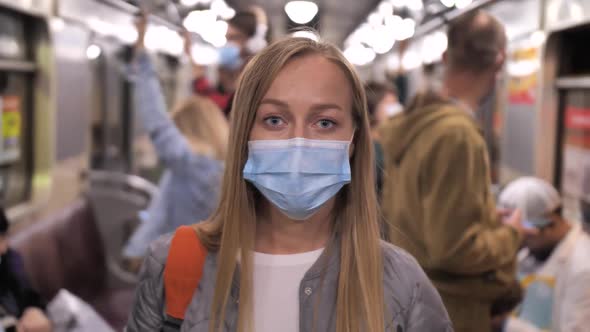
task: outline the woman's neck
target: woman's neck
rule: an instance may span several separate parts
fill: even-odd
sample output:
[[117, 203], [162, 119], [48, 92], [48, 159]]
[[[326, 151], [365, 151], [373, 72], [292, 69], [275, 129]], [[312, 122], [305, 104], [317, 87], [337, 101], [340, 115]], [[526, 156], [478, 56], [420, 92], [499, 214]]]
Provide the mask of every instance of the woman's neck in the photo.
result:
[[320, 210], [307, 220], [293, 220], [289, 218], [268, 202], [261, 210], [269, 212], [258, 220], [256, 234], [255, 251], [263, 253], [274, 254], [292, 254], [312, 251], [325, 247], [332, 233], [332, 222], [331, 213], [334, 202], [334, 198], [324, 204]]

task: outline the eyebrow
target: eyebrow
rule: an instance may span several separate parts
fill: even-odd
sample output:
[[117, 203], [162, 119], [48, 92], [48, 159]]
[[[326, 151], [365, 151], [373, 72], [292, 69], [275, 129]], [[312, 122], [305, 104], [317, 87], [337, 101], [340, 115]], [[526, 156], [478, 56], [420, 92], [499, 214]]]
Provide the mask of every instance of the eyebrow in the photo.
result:
[[[332, 103], [319, 103], [321, 104], [316, 104], [312, 105], [311, 109], [317, 111], [325, 110], [330, 109], [334, 109], [342, 111], [342, 107], [336, 104]], [[277, 106], [283, 108], [289, 108], [288, 104], [280, 100], [275, 99], [271, 98], [266, 98], [262, 100], [260, 104], [269, 104]]]

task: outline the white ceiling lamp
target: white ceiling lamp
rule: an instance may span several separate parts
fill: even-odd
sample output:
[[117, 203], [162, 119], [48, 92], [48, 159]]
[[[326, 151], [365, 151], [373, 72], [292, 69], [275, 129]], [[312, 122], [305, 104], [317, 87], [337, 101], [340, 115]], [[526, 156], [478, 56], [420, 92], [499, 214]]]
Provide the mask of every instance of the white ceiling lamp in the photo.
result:
[[197, 10], [189, 13], [183, 22], [183, 26], [189, 31], [200, 34], [203, 34], [215, 24], [218, 15], [211, 10]]
[[102, 51], [101, 52], [101, 48], [98, 45], [92, 44], [88, 46], [86, 50], [86, 55], [88, 59], [93, 60], [97, 59], [100, 55]]
[[445, 33], [441, 31], [438, 31], [426, 36], [425, 36], [422, 43], [421, 53], [422, 63], [428, 64], [436, 62], [442, 60], [442, 54], [446, 51], [448, 43], [447, 38]]
[[414, 50], [409, 49], [411, 50], [406, 51], [402, 58], [401, 64], [405, 70], [413, 70], [419, 68], [422, 64], [421, 58], [419, 54]]
[[391, 4], [396, 8], [400, 8], [406, 6], [407, 2], [407, 0], [390, 0]]
[[415, 31], [415, 22], [413, 19], [409, 18], [405, 18], [396, 26], [395, 27], [395, 38], [398, 40], [404, 40], [410, 38], [414, 35]]
[[345, 57], [353, 64], [358, 66], [362, 66], [366, 65], [370, 63], [375, 59], [376, 55], [374, 51], [370, 48], [357, 44], [358, 45], [353, 45], [347, 48], [344, 52]]
[[227, 3], [223, 0], [213, 0], [211, 3], [211, 8], [210, 6], [211, 11], [215, 13], [217, 15], [224, 20], [228, 20], [235, 16], [236, 13], [234, 9], [227, 5]]
[[390, 51], [393, 47], [395, 43], [395, 39], [389, 28], [385, 26], [381, 26], [376, 28], [375, 28], [373, 41], [371, 45], [374, 51], [378, 54], [384, 54]]
[[300, 31], [296, 31], [291, 35], [294, 37], [301, 38], [305, 38], [310, 39], [317, 42], [318, 40], [319, 42], [319, 36], [315, 33], [311, 31], [302, 30]]
[[211, 0], [180, 0], [181, 4], [187, 7], [191, 7], [196, 5], [199, 4], [207, 5], [211, 3]]
[[544, 31], [538, 30], [534, 32], [533, 32], [530, 37], [530, 41], [533, 47], [539, 47], [544, 43], [546, 39], [546, 35]]
[[458, 9], [462, 9], [468, 6], [472, 3], [472, 0], [455, 0], [455, 5]]
[[385, 25], [392, 29], [396, 29], [397, 28], [401, 25], [403, 20], [400, 16], [396, 15], [391, 15], [393, 16], [386, 17], [385, 20]]
[[191, 56], [194, 62], [197, 64], [205, 66], [213, 65], [218, 63], [219, 59], [218, 51], [213, 47], [200, 44], [194, 44], [191, 49]]
[[374, 12], [369, 15], [367, 20], [370, 25], [373, 26], [378, 26], [382, 24], [383, 22], [384, 17], [378, 12]]
[[50, 24], [51, 28], [55, 31], [61, 31], [65, 28], [65, 24], [64, 20], [58, 17], [54, 17], [50, 19]]
[[225, 36], [228, 28], [228, 23], [224, 21], [218, 20], [211, 27], [211, 28], [203, 32], [202, 36], [204, 40], [216, 47], [221, 47], [225, 45], [227, 41]]
[[317, 5], [313, 2], [309, 1], [291, 1], [286, 4], [284, 8], [286, 13], [290, 19], [294, 22], [298, 24], [305, 24], [310, 22], [317, 14], [319, 9]]
[[172, 55], [181, 55], [184, 47], [184, 41], [182, 37], [175, 31], [167, 27], [163, 26], [148, 26], [146, 33], [145, 40], [145, 48], [151, 51], [156, 51], [166, 53]]
[[394, 54], [389, 55], [386, 61], [387, 68], [392, 70], [396, 70], [399, 69], [400, 64], [400, 60], [399, 55], [394, 53]]
[[448, 8], [451, 8], [455, 6], [455, 0], [440, 0], [443, 5]]
[[419, 11], [423, 9], [423, 5], [422, 0], [408, 0], [406, 4], [407, 7], [411, 10], [415, 11]]
[[138, 35], [137, 29], [130, 25], [120, 26], [117, 36], [123, 43], [130, 44], [134, 43], [137, 41]]
[[383, 1], [385, 2], [380, 3], [378, 7], [378, 12], [381, 16], [385, 17], [391, 15], [393, 15], [394, 8], [392, 3]]

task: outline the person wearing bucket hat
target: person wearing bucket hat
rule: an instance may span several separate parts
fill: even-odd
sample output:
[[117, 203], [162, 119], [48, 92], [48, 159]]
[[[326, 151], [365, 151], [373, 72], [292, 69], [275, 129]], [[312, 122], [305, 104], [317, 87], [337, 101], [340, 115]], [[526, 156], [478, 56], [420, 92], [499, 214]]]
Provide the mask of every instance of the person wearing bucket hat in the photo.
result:
[[548, 183], [540, 179], [532, 177], [523, 177], [509, 184], [501, 193], [499, 199], [499, 206], [504, 209], [519, 209], [522, 213], [526, 227], [536, 230], [525, 235], [524, 247], [518, 254], [518, 277], [525, 291], [525, 296], [513, 315], [503, 321], [503, 332], [561, 331], [586, 331], [590, 325], [590, 261], [588, 257], [590, 250], [590, 236], [582, 231], [581, 225], [570, 223], [561, 216], [562, 200], [556, 189]]

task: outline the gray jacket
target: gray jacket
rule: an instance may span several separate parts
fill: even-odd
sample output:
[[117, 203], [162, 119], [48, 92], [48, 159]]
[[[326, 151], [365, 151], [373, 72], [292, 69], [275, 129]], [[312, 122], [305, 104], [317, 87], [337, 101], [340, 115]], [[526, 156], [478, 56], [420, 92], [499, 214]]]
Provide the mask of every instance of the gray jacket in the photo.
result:
[[[413, 257], [401, 249], [382, 242], [384, 262], [383, 286], [386, 312], [385, 332], [446, 332], [453, 331], [449, 318], [439, 295]], [[301, 283], [299, 299], [300, 307], [300, 332], [311, 332], [313, 324], [315, 301], [319, 300], [316, 331], [335, 331], [335, 309], [340, 260], [339, 249], [336, 244], [325, 252], [305, 275]], [[127, 327], [128, 332], [160, 331], [164, 318], [164, 297], [163, 272], [169, 248], [171, 236], [166, 236], [153, 243], [145, 260], [136, 294], [135, 303]], [[213, 297], [216, 271], [216, 253], [208, 253], [201, 280], [185, 315], [185, 319], [181, 328], [182, 332], [204, 332], [208, 330], [211, 302]], [[239, 277], [236, 273], [231, 291], [225, 319], [225, 331], [235, 331], [237, 325]], [[323, 285], [320, 285], [323, 275]]]

